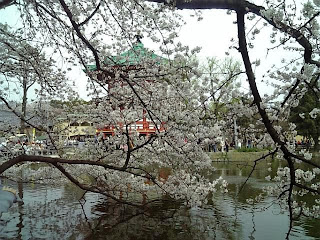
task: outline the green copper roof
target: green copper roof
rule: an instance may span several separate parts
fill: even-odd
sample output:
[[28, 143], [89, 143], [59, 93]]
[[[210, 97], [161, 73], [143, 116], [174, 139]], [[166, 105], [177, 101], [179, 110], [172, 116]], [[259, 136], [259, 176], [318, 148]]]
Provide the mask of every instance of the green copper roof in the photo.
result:
[[[95, 71], [97, 69], [96, 65], [87, 65], [87, 69], [90, 71]], [[87, 71], [85, 70], [84, 70], [85, 72]]]
[[151, 51], [147, 50], [141, 42], [137, 42], [137, 43], [133, 45], [132, 49], [129, 50], [124, 52], [118, 56], [105, 57], [104, 64], [109, 65], [137, 65], [142, 63], [145, 61], [156, 60], [154, 61], [158, 62], [163, 58], [155, 54]]
[[[137, 65], [141, 64], [145, 62], [151, 62], [158, 64], [162, 61], [162, 63], [166, 61], [166, 59], [155, 54], [151, 51], [145, 48], [143, 44], [139, 41], [138, 42], [134, 44], [132, 48], [129, 50], [124, 52], [118, 56], [113, 56], [105, 57], [104, 62], [103, 60], [104, 65], [113, 66], [130, 66]], [[87, 65], [87, 69], [90, 71], [94, 71], [97, 69], [95, 64], [91, 65]]]

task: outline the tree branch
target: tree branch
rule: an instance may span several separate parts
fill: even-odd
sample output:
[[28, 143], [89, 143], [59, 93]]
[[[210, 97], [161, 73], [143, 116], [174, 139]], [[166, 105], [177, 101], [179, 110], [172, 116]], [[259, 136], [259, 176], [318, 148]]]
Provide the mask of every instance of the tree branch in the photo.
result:
[[14, 4], [16, 4], [16, 1], [14, 0], [4, 0], [0, 1], [0, 9], [2, 9]]
[[52, 163], [53, 167], [54, 166], [62, 173], [73, 183], [79, 187], [83, 190], [92, 192], [96, 193], [101, 194], [114, 200], [122, 204], [125, 204], [137, 207], [141, 207], [141, 206], [132, 202], [130, 202], [124, 201], [111, 195], [100, 189], [92, 187], [89, 187], [83, 184], [82, 184], [69, 173], [60, 165], [57, 163]]
[[305, 185], [299, 184], [301, 183], [294, 182], [294, 184], [295, 186], [308, 191], [316, 194], [320, 194], [320, 190], [314, 189], [309, 187]]
[[[289, 26], [282, 22], [277, 21], [274, 19], [269, 19], [263, 16], [263, 11], [266, 10], [264, 7], [256, 5], [245, 0], [199, 0], [195, 1], [175, 0], [169, 0], [171, 1], [163, 0], [147, 0], [145, 1], [167, 4], [172, 5], [179, 9], [218, 9], [235, 10], [236, 12], [240, 9], [245, 13], [251, 12], [261, 17], [267, 21], [271, 25], [282, 32], [286, 33], [296, 40], [304, 49], [304, 58], [306, 63], [314, 64], [320, 67], [320, 62], [312, 59], [312, 47], [309, 41], [300, 31], [300, 29], [294, 29], [293, 27]], [[310, 20], [310, 22], [314, 18], [320, 14], [320, 13], [316, 13]]]
[[83, 22], [78, 25], [80, 27], [87, 23], [96, 13], [99, 9], [101, 5], [101, 0], [95, 9], [90, 15], [89, 17], [88, 15], [88, 19], [87, 17]]
[[166, 5], [171, 5], [177, 8], [178, 9], [226, 9], [235, 10], [242, 6], [244, 2], [250, 4], [246, 1], [240, 0], [198, 0], [194, 1], [176, 0], [146, 0], [150, 2], [162, 3]]
[[84, 36], [81, 32], [79, 28], [79, 25], [73, 20], [73, 16], [70, 10], [66, 4], [64, 0], [59, 0], [60, 3], [67, 15], [73, 27], [77, 34], [77, 35], [82, 41], [91, 51], [94, 56], [96, 66], [97, 70], [101, 70], [101, 67], [99, 57], [97, 51], [91, 44]]
[[237, 11], [238, 40], [239, 38], [239, 50], [242, 56], [243, 62], [245, 66], [247, 76], [250, 87], [254, 100], [254, 102], [257, 107], [263, 122], [267, 130], [271, 137], [277, 145], [278, 144], [284, 147], [284, 142], [280, 140], [280, 138], [277, 132], [274, 128], [269, 118], [265, 109], [261, 106], [262, 100], [259, 92], [257, 86], [254, 73], [253, 72], [247, 48], [246, 36], [245, 31], [245, 25], [244, 20], [245, 12], [244, 8]]
[[7, 161], [0, 165], [0, 174], [1, 174], [8, 169], [13, 166], [20, 163], [29, 162], [40, 162], [53, 164], [62, 163], [69, 164], [73, 164], [78, 165], [76, 164], [90, 165], [102, 167], [106, 169], [109, 169], [123, 171], [121, 168], [113, 166], [100, 162], [93, 161], [89, 160], [71, 160], [59, 158], [55, 158], [40, 156], [22, 155], [20, 155]]
[[252, 175], [255, 169], [258, 162], [265, 159], [270, 156], [275, 154], [278, 150], [278, 148], [277, 148], [272, 152], [271, 152], [266, 155], [259, 158], [254, 161], [254, 166], [252, 166], [252, 169], [247, 178], [240, 188], [240, 190], [238, 191], [238, 195], [241, 192], [245, 185], [248, 181]]

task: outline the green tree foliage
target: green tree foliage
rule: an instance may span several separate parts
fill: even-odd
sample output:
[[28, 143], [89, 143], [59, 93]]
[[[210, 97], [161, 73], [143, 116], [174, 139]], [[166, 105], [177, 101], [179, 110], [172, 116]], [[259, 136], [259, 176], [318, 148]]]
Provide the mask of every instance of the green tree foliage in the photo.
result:
[[88, 102], [80, 98], [75, 98], [77, 99], [69, 100], [70, 101], [59, 100], [55, 99], [50, 101], [50, 106], [56, 108], [61, 108], [59, 109], [65, 108], [71, 111], [72, 111], [74, 107], [83, 106], [83, 105], [87, 105], [91, 102]]
[[292, 109], [290, 116], [291, 121], [296, 124], [296, 129], [299, 135], [301, 135], [310, 139], [312, 138], [315, 144], [314, 148], [319, 149], [320, 124], [320, 115], [313, 115], [312, 112], [315, 108], [320, 108], [319, 97], [313, 89], [317, 86], [317, 81], [313, 81], [304, 96], [300, 100], [298, 106]]
[[227, 58], [220, 60], [213, 57], [211, 58], [207, 58], [207, 63], [202, 66], [203, 72], [203, 79], [202, 83], [209, 91], [209, 96], [205, 100], [210, 102], [209, 107], [213, 115], [221, 118], [225, 118], [225, 113], [227, 113], [228, 109], [227, 105], [232, 103], [237, 100], [239, 96], [243, 94], [238, 90], [240, 86], [239, 78], [240, 74], [242, 74], [240, 62], [232, 58]]

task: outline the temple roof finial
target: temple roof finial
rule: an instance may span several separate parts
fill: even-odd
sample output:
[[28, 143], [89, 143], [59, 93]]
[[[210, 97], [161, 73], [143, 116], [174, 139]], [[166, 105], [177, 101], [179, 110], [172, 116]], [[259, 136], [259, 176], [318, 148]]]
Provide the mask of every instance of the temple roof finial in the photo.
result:
[[141, 40], [143, 37], [142, 35], [138, 34], [136, 35], [135, 35], [137, 42], [138, 43], [142, 43]]

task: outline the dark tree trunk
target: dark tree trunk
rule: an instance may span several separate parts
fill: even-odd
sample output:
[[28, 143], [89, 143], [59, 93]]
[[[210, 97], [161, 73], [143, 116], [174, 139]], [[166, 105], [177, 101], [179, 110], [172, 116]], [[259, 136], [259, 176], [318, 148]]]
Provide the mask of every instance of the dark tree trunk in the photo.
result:
[[22, 103], [21, 112], [20, 129], [20, 133], [25, 133], [25, 127], [26, 129], [25, 122], [26, 115], [27, 105], [27, 89], [28, 91], [27, 82], [27, 78], [28, 77], [24, 76], [22, 85], [23, 89], [23, 94]]
[[314, 135], [312, 136], [314, 143], [314, 145], [313, 150], [316, 151], [320, 150], [319, 147], [320, 149], [319, 142], [319, 136], [318, 135]]
[[16, 3], [15, 2], [14, 0], [3, 0], [1, 1], [0, 2], [0, 9], [5, 8]]

